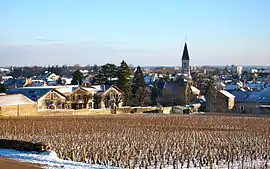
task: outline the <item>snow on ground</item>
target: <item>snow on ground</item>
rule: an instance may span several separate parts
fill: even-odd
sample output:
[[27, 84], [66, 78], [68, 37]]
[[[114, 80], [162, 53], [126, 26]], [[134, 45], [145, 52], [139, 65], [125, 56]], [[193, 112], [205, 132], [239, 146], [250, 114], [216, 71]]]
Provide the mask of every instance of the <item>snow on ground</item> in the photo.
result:
[[50, 151], [38, 154], [33, 152], [23, 152], [14, 150], [6, 149], [0, 149], [0, 157], [5, 157], [11, 159], [37, 164], [40, 164], [44, 166], [43, 168], [48, 169], [56, 169], [60, 168], [65, 169], [110, 169], [114, 167], [112, 167], [97, 165], [89, 164], [81, 162], [76, 162], [65, 160], [59, 159], [54, 151]]
[[[38, 154], [33, 152], [23, 152], [14, 150], [6, 149], [0, 149], [0, 157], [5, 157], [11, 159], [37, 164], [43, 165], [43, 169], [97, 169], [113, 169], [113, 167], [97, 165], [89, 164], [81, 162], [76, 162], [65, 160], [59, 159], [54, 151], [50, 151]], [[266, 161], [256, 160], [257, 161], [249, 162], [244, 162], [243, 166], [246, 168], [258, 168], [262, 167], [266, 168], [270, 166], [270, 161]], [[232, 165], [231, 163], [229, 168], [235, 169], [239, 169], [243, 167], [241, 162], [237, 162]], [[216, 166], [212, 166], [216, 169], [227, 169], [228, 167], [229, 166], [222, 164], [224, 165]], [[173, 169], [173, 166], [167, 166], [164, 168], [169, 169]], [[210, 169], [210, 167], [201, 167], [201, 169]], [[196, 167], [191, 167], [188, 169], [196, 169]], [[185, 167], [182, 168], [185, 169]], [[151, 168], [153, 167], [148, 167]]]
[[[242, 162], [235, 162], [232, 164], [230, 163], [229, 165], [227, 164], [223, 161], [223, 164], [217, 165], [213, 164], [212, 168], [217, 169], [229, 169], [227, 168], [234, 169], [243, 169], [241, 168], [250, 169], [268, 169], [270, 167], [270, 163], [269, 159], [268, 161], [258, 160], [254, 160], [256, 161], [245, 161], [242, 165]], [[211, 167], [210, 166], [206, 167], [192, 167], [186, 168], [187, 164], [183, 164], [185, 165], [182, 167], [182, 169], [211, 169]], [[166, 167], [164, 168], [166, 169], [173, 169], [175, 168], [171, 165]], [[181, 167], [179, 167], [177, 168], [181, 168]]]

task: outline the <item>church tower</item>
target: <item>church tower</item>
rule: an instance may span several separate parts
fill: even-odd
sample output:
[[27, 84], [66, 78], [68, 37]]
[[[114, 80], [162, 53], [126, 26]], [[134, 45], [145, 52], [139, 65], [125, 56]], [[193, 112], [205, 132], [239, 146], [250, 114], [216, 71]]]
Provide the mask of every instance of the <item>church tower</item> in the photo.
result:
[[185, 74], [190, 75], [190, 66], [189, 62], [190, 58], [189, 60], [189, 55], [187, 45], [185, 41], [184, 49], [182, 57], [182, 73]]

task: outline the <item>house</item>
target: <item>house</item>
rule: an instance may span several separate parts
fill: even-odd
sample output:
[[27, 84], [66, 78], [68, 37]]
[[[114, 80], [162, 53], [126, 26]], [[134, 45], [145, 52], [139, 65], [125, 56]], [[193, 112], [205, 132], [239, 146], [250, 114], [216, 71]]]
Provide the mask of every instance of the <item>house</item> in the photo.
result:
[[51, 109], [61, 109], [66, 108], [66, 96], [61, 93], [55, 89], [54, 88], [44, 87], [26, 87], [24, 88], [16, 88], [7, 90], [6, 94], [21, 94], [32, 100], [32, 101], [36, 102], [38, 110]]
[[186, 85], [185, 83], [167, 82], [164, 85], [160, 99], [160, 104], [164, 106], [179, 105], [185, 105], [185, 97]]
[[79, 87], [72, 92], [68, 94], [63, 93], [66, 95], [67, 99], [68, 108], [75, 109], [90, 109], [94, 108], [94, 95], [96, 94], [97, 90], [94, 88]]
[[33, 87], [42, 86], [46, 86], [46, 82], [45, 82], [42, 80], [34, 80], [31, 78], [27, 78], [25, 84], [24, 83], [23, 87]]
[[121, 90], [115, 86], [102, 86], [104, 87], [99, 87], [103, 90], [99, 90], [95, 95], [94, 101], [94, 108], [98, 108], [96, 109], [103, 108], [109, 108], [122, 107], [123, 103], [123, 95]]
[[188, 104], [187, 102], [192, 102], [199, 90], [195, 87], [193, 85], [193, 89], [191, 86], [191, 78], [190, 80], [188, 76], [182, 75], [180, 76], [172, 82], [166, 82], [164, 85], [160, 99], [160, 101], [161, 105], [165, 106], [178, 105], [183, 105], [181, 106]]
[[58, 80], [59, 76], [54, 73], [46, 71], [42, 74], [43, 75], [38, 76], [38, 78], [46, 81], [54, 81]]
[[92, 87], [84, 87], [76, 85], [70, 85], [68, 86], [50, 86], [32, 87], [16, 88], [7, 90], [6, 94], [21, 94], [34, 101], [37, 105], [38, 110], [54, 109], [81, 109], [104, 108], [111, 108], [115, 106], [119, 107], [123, 105], [122, 95], [121, 91], [117, 87], [113, 86], [109, 86], [99, 87], [98, 86]]
[[21, 94], [1, 94], [0, 97], [0, 115], [17, 115], [17, 116], [21, 115], [25, 115], [33, 113], [35, 113], [37, 109], [37, 106], [35, 102]]
[[4, 82], [4, 86], [9, 89], [12, 88], [24, 87], [22, 86], [25, 84], [26, 80], [25, 78], [11, 78], [9, 79], [8, 79]]
[[262, 114], [269, 114], [270, 112], [270, 90], [266, 90], [262, 91], [244, 91], [246, 92], [240, 91], [235, 91], [231, 92], [235, 97], [235, 102], [234, 111], [240, 113]]
[[38, 105], [38, 110], [51, 109], [51, 110], [60, 109], [67, 109], [68, 107], [68, 103], [65, 101], [67, 100], [65, 95], [61, 93], [57, 90], [56, 89], [52, 89], [50, 90], [38, 99], [37, 103]]
[[223, 90], [211, 89], [213, 90], [210, 90], [207, 96], [206, 103], [206, 110], [210, 112], [228, 112], [232, 111], [232, 110], [234, 106], [234, 100], [235, 96], [228, 92], [229, 91]]

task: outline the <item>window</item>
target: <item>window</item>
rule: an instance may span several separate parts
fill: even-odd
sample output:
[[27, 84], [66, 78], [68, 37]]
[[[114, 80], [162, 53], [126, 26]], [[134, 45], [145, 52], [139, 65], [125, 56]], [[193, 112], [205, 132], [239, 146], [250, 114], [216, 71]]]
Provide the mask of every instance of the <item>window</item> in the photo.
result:
[[183, 63], [183, 69], [187, 69], [187, 63]]
[[89, 103], [88, 105], [88, 109], [92, 109], [92, 103]]
[[241, 105], [240, 107], [240, 111], [244, 111], [244, 106]]
[[75, 101], [75, 95], [73, 95], [72, 98], [73, 101]]
[[78, 100], [81, 100], [82, 99], [81, 95], [78, 95]]
[[50, 93], [52, 94], [49, 96], [51, 96], [51, 100], [55, 99], [54, 98], [54, 93]]

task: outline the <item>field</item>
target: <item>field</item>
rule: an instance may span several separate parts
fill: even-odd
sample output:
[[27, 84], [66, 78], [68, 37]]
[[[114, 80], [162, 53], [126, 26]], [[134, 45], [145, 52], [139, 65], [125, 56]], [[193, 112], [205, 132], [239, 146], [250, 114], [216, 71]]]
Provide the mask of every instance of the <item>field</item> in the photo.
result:
[[41, 117], [2, 117], [0, 120], [0, 138], [17, 139], [28, 141], [40, 141], [49, 143], [57, 153], [60, 158], [76, 161], [81, 161], [93, 164], [99, 164], [127, 168], [162, 168], [166, 167], [179, 168], [205, 167], [214, 168], [221, 166], [228, 168], [235, 166], [239, 168], [270, 168], [270, 118], [266, 117], [256, 117], [213, 115], [115, 115], [101, 115], [95, 116], [90, 116]]

